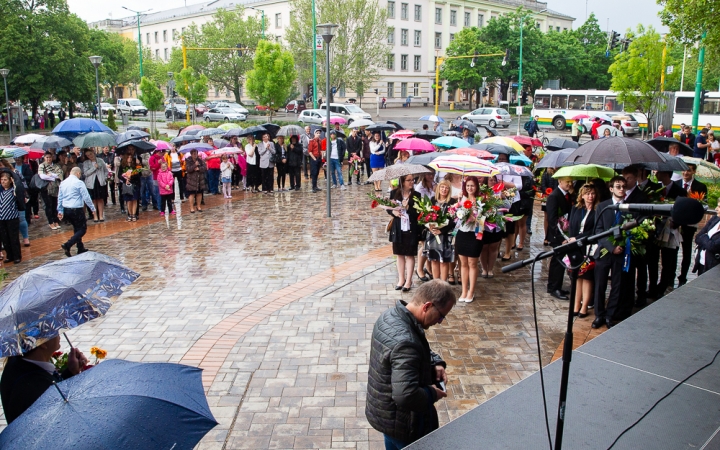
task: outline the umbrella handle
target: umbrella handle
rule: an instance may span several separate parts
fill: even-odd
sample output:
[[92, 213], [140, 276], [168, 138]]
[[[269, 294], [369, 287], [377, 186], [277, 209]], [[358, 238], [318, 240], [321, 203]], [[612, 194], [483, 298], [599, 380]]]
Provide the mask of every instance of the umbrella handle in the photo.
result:
[[63, 398], [65, 402], [68, 402], [68, 400], [66, 396], [64, 394], [60, 389], [56, 382], [54, 381], [53, 380], [53, 384], [60, 394], [62, 398]]
[[70, 346], [71, 350], [72, 349], [74, 348], [72, 344], [67, 336], [68, 335], [64, 332], [63, 331], [63, 335]]

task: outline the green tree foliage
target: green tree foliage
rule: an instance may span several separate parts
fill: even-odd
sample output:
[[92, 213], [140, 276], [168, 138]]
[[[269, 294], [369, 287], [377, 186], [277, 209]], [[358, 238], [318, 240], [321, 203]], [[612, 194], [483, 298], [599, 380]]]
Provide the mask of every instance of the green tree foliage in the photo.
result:
[[[665, 45], [660, 36], [652, 27], [645, 29], [639, 25], [636, 34], [632, 35], [633, 40], [627, 50], [617, 55], [609, 69], [612, 79], [611, 89], [618, 93], [618, 100], [624, 103], [626, 110], [638, 110], [647, 116], [649, 126], [654, 129], [653, 119], [663, 108], [663, 102], [664, 96], [660, 86], [661, 75], [665, 67], [662, 60], [663, 49]], [[674, 82], [679, 73], [675, 72], [666, 78], [666, 83]], [[665, 64], [670, 65], [675, 62], [669, 57]]]
[[[572, 33], [578, 41], [573, 45], [565, 64], [561, 63], [562, 54], [558, 54], [556, 58], [551, 60], [550, 70], [559, 74], [550, 78], [563, 80], [562, 74], [556, 69], [562, 66], [571, 76], [565, 75], [565, 83], [561, 83], [562, 87], [573, 89], [586, 89], [590, 88], [601, 89], [609, 89], [611, 78], [608, 72], [609, 67], [613, 61], [612, 57], [606, 57], [607, 43], [608, 38], [607, 33], [602, 31], [594, 14], [592, 12], [586, 22]], [[613, 52], [618, 53], [621, 49], [617, 49]]]
[[140, 83], [140, 89], [141, 93], [137, 96], [141, 100], [151, 113], [151, 133], [156, 129], [156, 111], [160, 109], [163, 105], [164, 96], [163, 93], [154, 82], [147, 77], [144, 76]]
[[198, 103], [204, 102], [207, 97], [208, 91], [208, 79], [204, 74], [196, 75], [192, 67], [187, 68], [182, 70], [176, 76], [177, 81], [176, 85], [176, 89], [179, 95], [185, 98], [187, 105], [192, 105], [193, 107], [190, 111], [194, 111], [194, 106]]
[[261, 105], [268, 106], [271, 121], [274, 110], [285, 104], [291, 94], [296, 77], [296, 73], [293, 56], [289, 51], [283, 50], [279, 44], [264, 41], [260, 41], [254, 56], [254, 68], [247, 75], [247, 87], [249, 95]]
[[[254, 50], [257, 46], [261, 35], [261, 21], [256, 17], [250, 16], [245, 18], [244, 9], [240, 8], [230, 11], [220, 9], [213, 15], [213, 19], [199, 27], [194, 24], [187, 28], [183, 36], [187, 47], [192, 48], [235, 48], [239, 43], [249, 49], [242, 52], [240, 57], [236, 51], [220, 50], [209, 51], [201, 50], [191, 50], [187, 52], [188, 66], [197, 68], [198, 72], [206, 76], [212, 86], [233, 92], [236, 101], [240, 103], [240, 91], [246, 72], [252, 68]], [[180, 49], [176, 48], [172, 52], [168, 70], [179, 72], [183, 69], [182, 53]]]
[[720, 30], [717, 26], [715, 12], [720, 11], [720, 0], [660, 0], [657, 2], [665, 8], [659, 13], [663, 23], [668, 27], [673, 38], [681, 42], [693, 45], [700, 40], [703, 32], [707, 32], [704, 44], [708, 49], [712, 49], [716, 54], [720, 52]]
[[123, 73], [129, 64], [127, 57], [124, 51], [124, 46], [123, 39], [120, 35], [96, 29], [89, 29], [89, 52], [94, 55], [102, 56], [102, 64], [99, 68], [99, 75], [100, 83], [107, 86], [111, 93], [111, 98], [116, 98], [116, 89], [119, 84], [123, 84], [128, 81], [123, 77]]
[[117, 125], [115, 119], [115, 114], [113, 110], [109, 110], [107, 114], [107, 125], [111, 130], [116, 131], [117, 131]]
[[[441, 78], [447, 80], [449, 86], [453, 89], [457, 88], [477, 93], [482, 89], [482, 77], [496, 71], [495, 66], [500, 65], [502, 56], [497, 57], [479, 57], [475, 59], [474, 64], [471, 58], [450, 59], [446, 60], [441, 68]], [[475, 27], [470, 27], [462, 30], [455, 35], [455, 39], [451, 42], [447, 50], [447, 57], [503, 53], [495, 47], [481, 40], [481, 30]], [[475, 95], [476, 106], [480, 104], [480, 95]]]
[[[339, 25], [331, 44], [331, 59], [330, 74], [331, 86], [355, 89], [361, 85], [361, 92], [364, 86], [370, 86], [379, 76], [378, 69], [385, 66], [390, 48], [387, 43], [387, 10], [379, 5], [378, 0], [316, 0], [316, 24], [333, 23]], [[285, 38], [297, 64], [301, 86], [312, 82], [312, 52], [313, 36], [311, 0], [290, 0], [290, 9], [294, 11]], [[317, 50], [317, 65], [318, 80], [325, 80], [325, 51]], [[324, 91], [325, 84], [318, 82], [318, 88]], [[325, 93], [326, 99], [331, 96]]]

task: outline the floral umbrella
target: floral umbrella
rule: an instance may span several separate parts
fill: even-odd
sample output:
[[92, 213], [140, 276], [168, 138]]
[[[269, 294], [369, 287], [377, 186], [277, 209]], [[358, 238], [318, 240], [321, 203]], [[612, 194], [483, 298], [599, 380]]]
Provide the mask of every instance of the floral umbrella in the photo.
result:
[[444, 155], [431, 161], [428, 166], [438, 171], [449, 173], [460, 174], [466, 176], [478, 176], [482, 177], [496, 175], [500, 173], [499, 169], [493, 164], [487, 161], [475, 157], [463, 155]]
[[475, 149], [468, 147], [464, 148], [460, 148], [449, 150], [442, 153], [445, 155], [450, 155], [450, 154], [471, 156], [482, 159], [489, 160], [495, 159], [497, 156], [493, 154], [488, 151], [479, 149]]

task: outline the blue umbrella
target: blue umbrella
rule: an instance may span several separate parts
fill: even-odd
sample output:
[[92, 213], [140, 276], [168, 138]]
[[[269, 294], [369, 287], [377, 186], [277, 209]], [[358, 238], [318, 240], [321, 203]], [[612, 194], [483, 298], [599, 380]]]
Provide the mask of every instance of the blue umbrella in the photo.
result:
[[448, 148], [460, 148], [469, 147], [470, 145], [468, 141], [452, 136], [445, 136], [432, 140], [431, 143], [439, 147]]
[[52, 133], [58, 135], [69, 137], [74, 137], [82, 133], [97, 132], [108, 132], [113, 133], [111, 129], [97, 120], [86, 118], [73, 118], [61, 122], [53, 129]]
[[205, 143], [197, 142], [193, 142], [184, 145], [179, 148], [178, 153], [187, 153], [193, 150], [203, 151], [213, 150], [214, 148], [213, 146]]
[[426, 121], [437, 122], [444, 123], [445, 121], [440, 117], [436, 115], [427, 115], [419, 118], [419, 120]]
[[105, 314], [116, 297], [122, 293], [122, 288], [134, 282], [140, 275], [111, 257], [95, 252], [87, 252], [82, 254], [43, 265], [23, 274], [0, 291], [0, 357], [18, 355], [35, 348], [37, 340], [57, 336], [61, 330], [74, 328], [82, 324]]
[[138, 449], [192, 449], [206, 433], [218, 424], [211, 413], [202, 386], [201, 369], [173, 363], [142, 363], [119, 360], [109, 360], [51, 387], [28, 409], [0, 434], [0, 449], [108, 449], [115, 448]]
[[26, 149], [18, 147], [9, 147], [3, 149], [2, 154], [2, 158], [18, 158], [30, 154]]

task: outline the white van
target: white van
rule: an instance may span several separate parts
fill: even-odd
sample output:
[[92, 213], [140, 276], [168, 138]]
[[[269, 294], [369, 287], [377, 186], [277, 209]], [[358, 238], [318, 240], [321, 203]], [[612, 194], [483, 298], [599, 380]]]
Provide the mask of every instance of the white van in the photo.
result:
[[118, 99], [116, 109], [118, 113], [127, 114], [132, 116], [139, 115], [147, 116], [148, 111], [144, 104], [140, 100], [132, 98], [128, 98], [124, 99]]
[[[354, 121], [362, 119], [372, 120], [371, 115], [365, 112], [359, 107], [353, 104], [330, 103], [330, 110], [333, 115], [341, 116], [347, 120], [347, 124], [350, 125]], [[323, 103], [319, 109], [325, 110], [327, 108], [327, 104]]]

